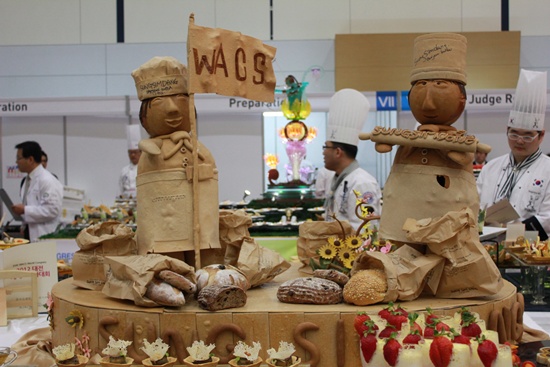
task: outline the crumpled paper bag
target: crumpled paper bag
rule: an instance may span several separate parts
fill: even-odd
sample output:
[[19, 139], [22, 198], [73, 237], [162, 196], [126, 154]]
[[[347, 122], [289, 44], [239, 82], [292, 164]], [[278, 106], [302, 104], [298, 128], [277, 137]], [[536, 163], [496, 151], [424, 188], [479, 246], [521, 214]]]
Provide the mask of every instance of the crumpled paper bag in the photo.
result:
[[248, 229], [252, 224], [252, 220], [245, 210], [240, 209], [235, 211], [228, 210], [220, 211], [220, 243], [224, 252], [224, 263], [230, 265], [237, 266], [237, 264], [242, 243], [244, 238], [251, 237]]
[[409, 219], [405, 222], [403, 229], [407, 231], [406, 237], [414, 242], [426, 244], [430, 252], [445, 258], [444, 269], [435, 296], [443, 298], [467, 298], [494, 295], [503, 287], [503, 281], [500, 272], [479, 240], [477, 224], [477, 217], [469, 207], [459, 211], [451, 211], [438, 218], [428, 218], [419, 220]]
[[251, 237], [245, 237], [240, 248], [238, 260], [236, 266], [247, 276], [252, 288], [270, 281], [278, 275], [290, 268], [290, 263], [275, 251], [260, 245]]
[[388, 285], [388, 290], [383, 302], [388, 302], [397, 300], [408, 301], [416, 299], [423, 291], [427, 287], [436, 289], [444, 266], [444, 260], [439, 256], [432, 254], [424, 255], [410, 246], [404, 245], [393, 252], [387, 254], [376, 251], [367, 251], [362, 253], [355, 259], [353, 268], [350, 273], [352, 277], [357, 271], [367, 269], [381, 269], [385, 271]]
[[105, 282], [106, 278], [104, 266], [104, 260], [105, 256], [115, 256], [134, 255], [138, 253], [137, 244], [135, 238], [135, 234], [132, 229], [117, 221], [106, 221], [88, 227], [79, 232], [76, 238], [76, 242], [80, 249], [75, 252], [72, 262], [73, 284], [80, 287], [93, 290], [101, 290]]
[[[326, 244], [329, 237], [335, 236], [341, 238], [343, 234], [342, 232], [342, 228], [338, 222], [314, 221], [307, 221], [299, 225], [299, 237], [297, 241], [297, 254], [300, 261], [303, 264], [299, 270], [305, 273], [313, 274], [313, 269], [309, 266], [310, 262], [310, 259], [319, 260], [320, 256], [317, 252], [322, 246]], [[344, 231], [345, 236], [351, 235], [353, 233], [353, 229], [347, 221], [341, 221]]]
[[151, 307], [156, 307], [161, 306], [144, 296], [147, 284], [152, 280], [155, 274], [163, 270], [171, 270], [188, 278], [196, 284], [196, 278], [193, 267], [180, 260], [159, 254], [149, 254], [147, 255], [117, 256], [109, 256], [105, 258], [105, 263], [109, 268], [107, 275], [107, 280], [102, 290], [105, 295], [113, 298], [131, 300], [138, 306]]

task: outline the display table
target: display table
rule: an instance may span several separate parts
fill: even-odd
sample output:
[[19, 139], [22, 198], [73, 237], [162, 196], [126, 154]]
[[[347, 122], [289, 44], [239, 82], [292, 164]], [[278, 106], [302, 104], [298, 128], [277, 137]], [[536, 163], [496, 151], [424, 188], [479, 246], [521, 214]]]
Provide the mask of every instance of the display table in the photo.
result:
[[544, 301], [545, 293], [544, 285], [547, 269], [550, 265], [550, 258], [547, 262], [541, 261], [534, 261], [530, 259], [522, 254], [519, 254], [509, 250], [506, 250], [509, 255], [522, 267], [522, 292], [532, 292], [533, 299], [530, 303], [534, 305], [545, 305], [548, 303]]

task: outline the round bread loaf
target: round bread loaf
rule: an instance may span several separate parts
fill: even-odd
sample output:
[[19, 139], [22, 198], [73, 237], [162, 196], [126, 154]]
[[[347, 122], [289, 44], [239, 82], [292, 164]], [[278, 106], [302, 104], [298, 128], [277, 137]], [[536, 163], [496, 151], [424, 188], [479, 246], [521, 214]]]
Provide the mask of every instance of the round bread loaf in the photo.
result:
[[284, 282], [278, 289], [277, 294], [279, 301], [287, 303], [310, 304], [336, 304], [342, 302], [342, 288], [336, 283], [327, 279], [311, 277], [304, 278], [298, 278]]
[[197, 283], [197, 287], [198, 291], [209, 285], [233, 285], [238, 286], [245, 291], [250, 288], [250, 283], [245, 274], [235, 267], [230, 265], [216, 264], [211, 264], [196, 271]]
[[353, 275], [343, 289], [343, 293], [344, 301], [348, 303], [363, 306], [378, 303], [383, 301], [385, 297], [388, 288], [386, 276], [384, 271], [379, 269], [367, 269], [358, 271], [357, 273]]

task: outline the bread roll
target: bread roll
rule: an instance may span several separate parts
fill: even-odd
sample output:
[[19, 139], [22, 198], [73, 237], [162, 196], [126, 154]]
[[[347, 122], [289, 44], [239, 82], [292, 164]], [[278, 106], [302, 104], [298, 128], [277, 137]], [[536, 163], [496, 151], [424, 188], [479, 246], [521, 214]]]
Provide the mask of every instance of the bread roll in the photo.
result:
[[161, 270], [157, 275], [158, 278], [175, 287], [187, 294], [194, 294], [197, 289], [196, 284], [186, 277], [173, 271], [169, 270]]
[[310, 304], [336, 304], [342, 302], [342, 290], [338, 284], [332, 281], [326, 279], [310, 277], [305, 278], [298, 278], [284, 282], [278, 289], [277, 294], [279, 301], [287, 303]]
[[333, 281], [342, 287], [344, 287], [347, 282], [349, 281], [349, 277], [345, 274], [339, 271], [332, 269], [316, 269], [313, 274], [314, 277], [321, 278]]
[[240, 287], [245, 291], [250, 288], [250, 283], [245, 274], [235, 267], [230, 265], [214, 264], [203, 267], [196, 272], [197, 282], [197, 287], [199, 291], [209, 285], [235, 285]]
[[383, 301], [388, 288], [386, 276], [384, 271], [379, 269], [368, 269], [364, 270], [361, 270], [352, 276], [348, 282], [344, 287], [343, 292], [344, 301], [353, 304], [361, 306], [369, 305], [381, 302]]
[[208, 285], [199, 292], [198, 299], [199, 306], [203, 309], [213, 311], [231, 308], [242, 307], [246, 304], [247, 297], [245, 292], [241, 287], [234, 285]]
[[160, 305], [167, 306], [172, 306], [177, 307], [185, 305], [185, 298], [183, 294], [180, 290], [161, 280], [154, 278], [147, 285], [145, 296]]

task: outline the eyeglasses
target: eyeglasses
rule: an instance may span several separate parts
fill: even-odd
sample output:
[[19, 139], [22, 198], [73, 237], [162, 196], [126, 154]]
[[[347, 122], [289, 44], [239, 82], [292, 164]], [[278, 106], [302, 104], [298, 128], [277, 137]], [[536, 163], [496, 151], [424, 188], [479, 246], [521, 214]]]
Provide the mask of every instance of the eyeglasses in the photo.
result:
[[21, 160], [26, 158], [24, 157], [17, 157], [16, 155], [16, 162], [20, 161]]
[[324, 145], [322, 148], [323, 150], [328, 149], [336, 149], [339, 147], [333, 146], [328, 146]]
[[508, 133], [507, 135], [509, 139], [514, 141], [521, 140], [527, 143], [533, 142], [535, 139], [539, 134], [539, 133], [533, 136], [524, 136], [512, 133]]

